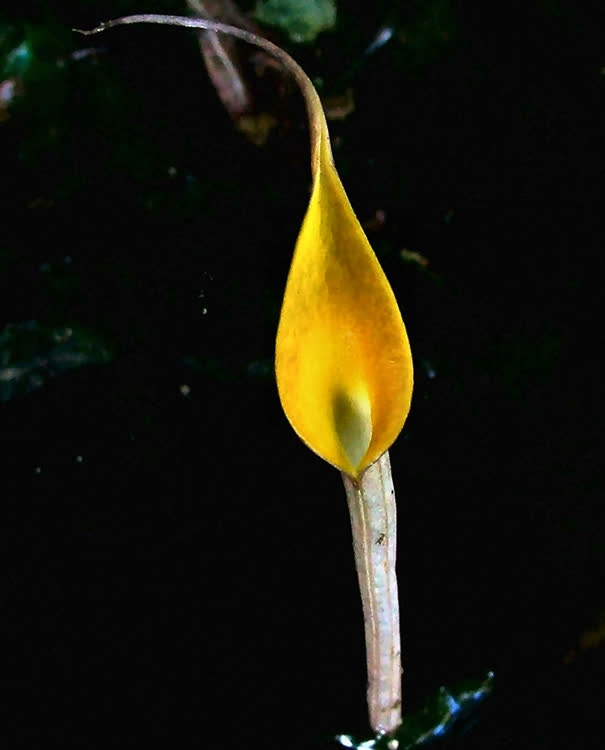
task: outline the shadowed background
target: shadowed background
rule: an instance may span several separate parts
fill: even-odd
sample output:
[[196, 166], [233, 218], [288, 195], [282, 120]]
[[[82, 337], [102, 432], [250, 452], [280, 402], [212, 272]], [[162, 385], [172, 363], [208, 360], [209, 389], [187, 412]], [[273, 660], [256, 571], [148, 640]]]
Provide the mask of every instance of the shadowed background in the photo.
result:
[[[274, 338], [289, 261], [308, 199], [310, 177], [304, 110], [294, 87], [242, 48], [244, 77], [255, 100], [252, 140], [231, 120], [210, 81], [193, 32], [134, 26], [86, 39], [69, 31], [127, 12], [187, 12], [180, 2], [138, 4], [119, 2], [14, 3], [0, 12], [2, 227], [0, 238], [0, 382], [2, 595], [4, 681], [11, 699], [10, 748], [57, 740], [91, 747], [104, 740], [235, 747], [327, 748], [338, 731], [366, 732], [364, 633], [341, 476], [301, 445], [280, 410], [272, 368]], [[284, 30], [261, 27], [302, 64], [326, 100], [336, 162], [347, 192], [399, 300], [414, 354], [416, 383], [411, 415], [391, 454], [399, 511], [399, 568], [404, 658], [404, 704], [411, 711], [439, 687], [496, 671], [496, 690], [466, 735], [442, 741], [458, 748], [589, 747], [596, 729], [603, 658], [603, 531], [600, 505], [602, 452], [600, 351], [603, 148], [603, 12], [594, 4], [548, 0], [498, 6], [444, 0], [384, 2], [339, 4], [335, 26], [308, 43], [293, 42]]]

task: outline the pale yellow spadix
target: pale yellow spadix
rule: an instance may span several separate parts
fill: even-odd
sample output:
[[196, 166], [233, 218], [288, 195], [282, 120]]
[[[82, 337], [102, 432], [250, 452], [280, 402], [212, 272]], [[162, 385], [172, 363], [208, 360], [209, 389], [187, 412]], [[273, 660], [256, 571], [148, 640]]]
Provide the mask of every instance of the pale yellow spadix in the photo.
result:
[[276, 343], [276, 374], [280, 399], [287, 418], [301, 439], [325, 460], [355, 478], [390, 447], [401, 430], [410, 409], [413, 380], [412, 358], [405, 327], [392, 290], [349, 202], [333, 162], [326, 122], [319, 99], [308, 78], [301, 79], [300, 72], [296, 77], [304, 93], [311, 124], [313, 184], [311, 198], [297, 242], [284, 296]]

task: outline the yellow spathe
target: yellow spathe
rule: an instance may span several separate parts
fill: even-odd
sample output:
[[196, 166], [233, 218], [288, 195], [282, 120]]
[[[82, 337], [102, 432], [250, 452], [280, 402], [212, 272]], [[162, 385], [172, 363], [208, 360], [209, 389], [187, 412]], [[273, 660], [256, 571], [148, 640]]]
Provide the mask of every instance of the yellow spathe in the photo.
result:
[[294, 430], [309, 447], [328, 462], [355, 478], [389, 448], [401, 430], [409, 412], [413, 381], [412, 357], [405, 327], [390, 285], [351, 207], [333, 163], [325, 120], [321, 112], [321, 124], [316, 130], [318, 143], [314, 143], [314, 178], [311, 200], [298, 238], [284, 296], [276, 343], [276, 377], [282, 406]]
[[300, 66], [283, 50], [271, 42], [246, 30], [204, 19], [156, 15], [134, 15], [107, 22], [85, 34], [91, 34], [122, 24], [145, 23], [169, 24], [213, 31], [235, 37], [262, 48], [282, 62], [299, 84], [307, 108], [311, 141], [312, 195], [297, 242], [284, 297], [276, 344], [276, 376], [282, 406], [294, 430], [312, 450], [355, 480], [390, 447], [401, 430], [409, 412], [413, 382], [412, 358], [405, 328], [391, 288], [350, 205], [333, 163], [326, 120], [317, 92]]

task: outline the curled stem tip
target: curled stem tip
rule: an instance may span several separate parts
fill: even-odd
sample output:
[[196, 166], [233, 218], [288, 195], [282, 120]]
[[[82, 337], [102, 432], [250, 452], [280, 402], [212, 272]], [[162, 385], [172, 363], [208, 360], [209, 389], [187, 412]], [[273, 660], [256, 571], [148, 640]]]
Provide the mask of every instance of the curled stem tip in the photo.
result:
[[263, 37], [238, 27], [207, 19], [172, 15], [152, 14], [136, 14], [106, 21], [89, 30], [73, 29], [74, 32], [86, 35], [94, 35], [122, 25], [147, 24], [177, 26], [225, 34], [261, 48], [279, 61], [294, 77], [303, 95], [309, 119], [311, 142], [311, 164], [314, 176], [319, 168], [320, 149], [321, 141], [326, 139], [329, 150], [329, 141], [327, 127], [321, 103], [312, 83], [304, 71], [293, 58], [282, 49]]

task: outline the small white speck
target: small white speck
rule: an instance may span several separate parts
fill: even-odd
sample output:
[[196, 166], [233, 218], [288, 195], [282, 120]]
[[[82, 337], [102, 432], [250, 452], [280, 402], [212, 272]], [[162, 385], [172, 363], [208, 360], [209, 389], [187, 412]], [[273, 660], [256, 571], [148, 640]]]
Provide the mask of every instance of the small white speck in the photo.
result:
[[422, 360], [422, 363], [424, 367], [426, 374], [429, 379], [434, 379], [436, 376], [436, 372], [431, 363], [427, 360]]
[[368, 55], [372, 53], [381, 47], [385, 44], [392, 38], [394, 31], [392, 27], [385, 27], [379, 31], [373, 42], [369, 45], [364, 54]]
[[181, 394], [185, 397], [186, 397], [190, 396], [191, 390], [190, 386], [186, 384], [183, 384], [179, 386], [179, 390]]
[[206, 315], [208, 311], [206, 307], [202, 308], [202, 315]]
[[82, 463], [83, 461], [83, 457], [81, 455], [77, 455], [75, 459], [77, 463]]
[[42, 467], [40, 466], [36, 466], [34, 470], [35, 474], [39, 475], [40, 473], [41, 475]]
[[387, 744], [388, 750], [398, 750], [399, 746], [399, 741], [396, 739], [391, 739]]

